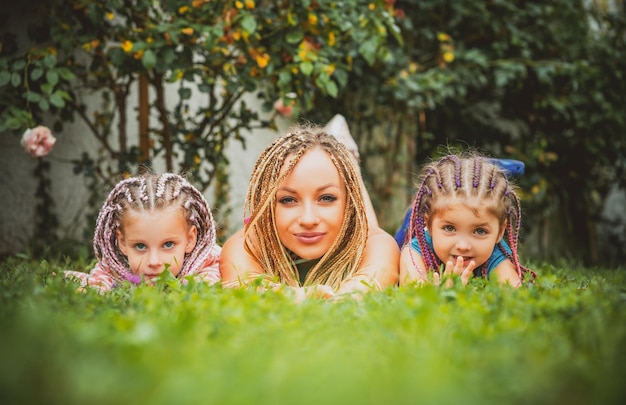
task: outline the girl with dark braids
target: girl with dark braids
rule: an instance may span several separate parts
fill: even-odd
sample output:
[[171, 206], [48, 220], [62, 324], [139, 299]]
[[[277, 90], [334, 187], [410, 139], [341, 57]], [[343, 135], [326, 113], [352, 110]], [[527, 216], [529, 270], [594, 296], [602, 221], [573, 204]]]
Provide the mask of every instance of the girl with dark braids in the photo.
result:
[[419, 185], [413, 205], [410, 227], [406, 243], [402, 249], [400, 263], [400, 284], [433, 282], [438, 285], [444, 276], [458, 275], [465, 286], [473, 276], [495, 277], [499, 282], [509, 284], [515, 287], [520, 286], [526, 274], [535, 274], [521, 265], [518, 255], [518, 244], [521, 216], [520, 201], [504, 170], [484, 157], [472, 152], [465, 154], [445, 156], [423, 168], [419, 180]]
[[399, 250], [392, 236], [380, 229], [374, 221], [369, 221], [366, 197], [355, 158], [342, 143], [319, 127], [302, 125], [296, 127], [287, 135], [276, 140], [262, 152], [253, 170], [244, 208], [245, 227], [228, 239], [224, 245], [220, 262], [220, 267], [224, 286], [241, 286], [260, 279], [265, 287], [294, 291], [297, 299], [312, 296], [328, 298], [337, 295], [380, 289], [397, 283]]
[[191, 276], [198, 280], [214, 283], [219, 281], [219, 257], [221, 249], [216, 243], [215, 226], [210, 208], [201, 192], [180, 175], [171, 173], [159, 174], [148, 173], [120, 181], [109, 194], [98, 215], [93, 241], [93, 248], [98, 262], [90, 274], [74, 271], [66, 271], [65, 276], [79, 280], [82, 287], [92, 287], [102, 292], [109, 290], [125, 281], [137, 284], [143, 281], [150, 282], [166, 269], [179, 279]]

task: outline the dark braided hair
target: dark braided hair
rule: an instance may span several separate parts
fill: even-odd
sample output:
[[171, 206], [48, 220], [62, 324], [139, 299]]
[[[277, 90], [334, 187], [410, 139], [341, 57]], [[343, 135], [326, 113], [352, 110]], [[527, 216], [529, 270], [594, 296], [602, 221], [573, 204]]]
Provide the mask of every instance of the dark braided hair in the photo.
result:
[[172, 173], [157, 174], [147, 173], [136, 177], [133, 177], [120, 181], [109, 194], [98, 215], [93, 241], [93, 245], [95, 256], [104, 266], [108, 267], [118, 280], [133, 279], [133, 274], [127, 263], [127, 258], [119, 249], [117, 239], [117, 230], [121, 228], [124, 217], [128, 211], [158, 210], [169, 207], [176, 206], [181, 209], [188, 224], [197, 227], [197, 236], [195, 248], [186, 256], [178, 277], [182, 278], [203, 266], [216, 241], [215, 226], [210, 208], [202, 193], [182, 176]]
[[[475, 207], [485, 208], [498, 219], [501, 226], [507, 222], [504, 236], [512, 252], [504, 248], [502, 242], [498, 242], [497, 246], [514, 265], [521, 280], [527, 272], [536, 277], [535, 273], [521, 265], [518, 254], [518, 244], [521, 221], [521, 205], [514, 186], [510, 183], [504, 170], [484, 157], [472, 152], [462, 155], [447, 155], [424, 167], [419, 178], [419, 184], [413, 204], [409, 231], [405, 243], [416, 237], [426, 269], [420, 269], [412, 254], [413, 265], [425, 275], [429, 271], [437, 271], [442, 262], [426, 242], [426, 229], [438, 212], [445, 210], [452, 199], [462, 199]], [[486, 275], [486, 263], [479, 268], [482, 275]]]

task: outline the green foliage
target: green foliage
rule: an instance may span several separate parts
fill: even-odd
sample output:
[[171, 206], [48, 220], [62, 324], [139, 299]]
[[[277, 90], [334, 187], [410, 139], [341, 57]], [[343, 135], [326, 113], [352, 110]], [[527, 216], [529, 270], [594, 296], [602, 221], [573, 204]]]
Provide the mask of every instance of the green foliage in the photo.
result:
[[542, 403], [622, 403], [626, 396], [623, 386], [626, 336], [626, 279], [623, 270], [586, 269], [567, 263], [537, 266], [539, 277], [535, 283], [517, 290], [476, 280], [467, 287], [450, 289], [402, 287], [371, 294], [358, 301], [307, 300], [297, 305], [278, 292], [258, 293], [251, 290], [228, 290], [196, 283], [183, 284], [165, 277], [154, 286], [124, 286], [109, 294], [77, 293], [75, 284], [64, 281], [60, 275], [63, 268], [88, 269], [88, 263], [34, 262], [24, 257], [10, 258], [0, 264], [0, 365], [0, 397], [4, 403], [251, 403]]
[[[572, 254], [595, 262], [601, 258], [594, 246], [596, 242], [592, 224], [597, 220], [610, 185], [625, 187], [626, 149], [625, 93], [626, 15], [622, 4], [611, 12], [599, 7], [603, 2], [561, 0], [553, 1], [502, 1], [462, 2], [451, 0], [399, 0], [394, 4], [397, 23], [401, 30], [402, 44], [388, 42], [391, 58], [369, 65], [363, 63], [353, 66], [347, 85], [334, 102], [319, 96], [312, 119], [320, 122], [338, 111], [346, 116], [362, 148], [363, 169], [367, 178], [376, 177], [370, 167], [371, 155], [385, 154], [392, 169], [386, 178], [372, 184], [371, 192], [375, 199], [399, 193], [388, 189], [400, 171], [412, 175], [425, 160], [438, 154], [443, 147], [475, 147], [497, 157], [519, 159], [526, 163], [526, 174], [520, 178], [527, 214], [527, 224], [537, 228], [556, 213], [562, 213], [566, 220], [560, 226], [571, 239], [544, 250], [544, 254]], [[396, 163], [404, 148], [413, 151], [413, 164]], [[379, 126], [387, 142], [381, 145], [373, 142], [370, 133]], [[378, 212], [385, 213], [388, 208], [376, 200]], [[544, 240], [555, 240], [553, 235], [541, 235]]]
[[[269, 111], [276, 97], [294, 92], [309, 106], [314, 89], [333, 98], [344, 85], [353, 61], [363, 59], [368, 63], [387, 58], [385, 39], [398, 31], [383, 1], [350, 0], [339, 5], [333, 1], [246, 1], [172, 0], [156, 2], [151, 0], [124, 0], [108, 1], [73, 0], [69, 1], [36, 1], [24, 6], [34, 20], [28, 28], [29, 40], [24, 49], [18, 47], [14, 36], [8, 32], [3, 35], [0, 50], [0, 130], [22, 130], [51, 117], [56, 119], [55, 130], [60, 131], [63, 123], [76, 117], [82, 119], [106, 152], [104, 160], [92, 151], [75, 161], [76, 171], [112, 183], [121, 175], [137, 169], [137, 164], [163, 158], [167, 169], [192, 173], [202, 189], [209, 186], [219, 166], [227, 164], [223, 151], [228, 139], [243, 140], [243, 132], [259, 128], [274, 127], [273, 116], [265, 120], [245, 102], [244, 95], [255, 94], [262, 99], [265, 111]], [[147, 144], [132, 145], [128, 133], [132, 119], [129, 113], [130, 98], [138, 82], [146, 79], [151, 92], [148, 116], [155, 117], [148, 130], [150, 138]], [[83, 98], [95, 93], [102, 97], [102, 104], [91, 112]]]

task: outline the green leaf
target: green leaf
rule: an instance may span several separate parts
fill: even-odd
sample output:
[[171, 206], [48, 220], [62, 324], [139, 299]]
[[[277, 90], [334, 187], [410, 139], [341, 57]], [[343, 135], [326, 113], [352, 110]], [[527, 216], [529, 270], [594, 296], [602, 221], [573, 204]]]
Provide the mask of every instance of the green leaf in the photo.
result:
[[242, 28], [250, 34], [255, 32], [257, 27], [257, 23], [253, 16], [249, 14], [242, 19], [241, 24]]
[[190, 88], [180, 88], [178, 91], [179, 95], [182, 100], [186, 100], [191, 98], [192, 92]]
[[157, 58], [156, 59], [156, 55], [153, 50], [148, 50], [146, 51], [145, 51], [142, 57], [142, 63], [144, 67], [145, 68], [149, 70], [153, 68], [156, 64]]
[[39, 102], [38, 104], [40, 109], [43, 111], [48, 111], [49, 109], [49, 102], [44, 98], [42, 98]]
[[288, 43], [293, 44], [300, 43], [304, 37], [304, 33], [303, 32], [299, 30], [294, 30], [296, 31], [292, 31], [287, 34], [286, 39]]
[[307, 61], [300, 64], [299, 68], [302, 73], [307, 76], [310, 76], [313, 70], [313, 64]]
[[114, 47], [109, 49], [107, 53], [108, 58], [110, 59], [113, 66], [119, 67], [123, 65], [124, 64], [125, 56], [124, 52], [121, 48], [117, 47]]
[[375, 61], [377, 46], [378, 48], [378, 41], [375, 37], [369, 39], [362, 43], [359, 49], [359, 53], [362, 55], [369, 65], [373, 65]]
[[43, 69], [39, 68], [35, 68], [31, 73], [31, 79], [35, 81], [42, 77], [43, 73]]
[[13, 70], [16, 71], [22, 70], [26, 66], [26, 62], [23, 60], [18, 60], [13, 63]]
[[143, 41], [136, 41], [138, 42], [133, 42], [133, 46], [132, 51], [134, 52], [138, 52], [145, 49], [147, 44]]
[[71, 80], [75, 79], [75, 75], [70, 69], [65, 67], [62, 67], [57, 69], [57, 73], [59, 74], [61, 78], [68, 81]]
[[53, 86], [55, 86], [58, 82], [59, 78], [58, 73], [54, 70], [50, 70], [46, 72], [46, 78], [49, 84]]
[[42, 96], [38, 93], [32, 92], [28, 92], [26, 96], [28, 102], [38, 103], [40, 101], [41, 97]]
[[21, 120], [17, 117], [10, 117], [12, 118], [8, 118], [5, 122], [5, 126], [10, 129], [12, 130], [16, 130], [22, 128], [23, 124]]
[[338, 94], [338, 90], [337, 86], [334, 81], [330, 80], [328, 80], [325, 84], [325, 90], [327, 94], [334, 98], [336, 98]]
[[63, 98], [63, 99], [68, 101], [73, 99], [72, 98], [66, 91], [58, 90], [54, 93], [56, 93], [60, 94]]
[[53, 86], [49, 83], [45, 83], [41, 86], [41, 90], [46, 94], [52, 94], [53, 90], [54, 90]]
[[52, 68], [56, 66], [57, 59], [55, 55], [47, 55], [44, 59], [43, 61], [45, 66], [49, 68]]
[[280, 71], [279, 76], [277, 84], [279, 88], [288, 86], [292, 81], [292, 76], [290, 72], [286, 71]]
[[50, 103], [56, 107], [61, 108], [65, 106], [65, 100], [63, 99], [63, 95], [58, 91], [56, 91], [50, 98]]
[[14, 72], [11, 77], [11, 83], [14, 87], [18, 87], [21, 83], [21, 75], [18, 73]]
[[163, 60], [166, 66], [167, 65], [171, 65], [174, 61], [176, 59], [176, 55], [173, 49], [172, 48], [169, 48], [165, 49], [162, 55]]
[[337, 81], [342, 88], [346, 86], [348, 81], [348, 72], [342, 69], [337, 69], [333, 72], [333, 76]]
[[0, 74], [0, 86], [3, 86], [7, 84], [11, 79], [11, 74], [7, 71], [1, 71]]

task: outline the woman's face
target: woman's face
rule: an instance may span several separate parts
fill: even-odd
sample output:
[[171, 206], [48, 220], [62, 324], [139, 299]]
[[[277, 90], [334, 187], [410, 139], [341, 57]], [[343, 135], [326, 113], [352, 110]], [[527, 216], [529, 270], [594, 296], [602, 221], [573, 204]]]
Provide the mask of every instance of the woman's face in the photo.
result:
[[314, 149], [305, 153], [297, 164], [279, 187], [276, 196], [275, 217], [279, 238], [284, 246], [300, 258], [309, 260], [319, 258], [325, 254], [338, 236], [341, 227], [346, 206], [346, 191], [344, 183], [341, 178], [329, 155], [321, 149]]

